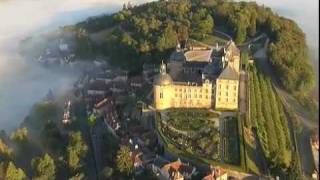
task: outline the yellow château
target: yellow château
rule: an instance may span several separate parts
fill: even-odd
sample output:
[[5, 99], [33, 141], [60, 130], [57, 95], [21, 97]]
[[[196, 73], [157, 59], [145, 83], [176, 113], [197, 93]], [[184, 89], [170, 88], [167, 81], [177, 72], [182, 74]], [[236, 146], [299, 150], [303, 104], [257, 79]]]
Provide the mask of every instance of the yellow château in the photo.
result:
[[[168, 74], [166, 66], [163, 62], [160, 66], [160, 73], [155, 76], [153, 85], [154, 89], [154, 107], [158, 110], [164, 110], [170, 108], [210, 108], [230, 110], [236, 110], [238, 107], [239, 73], [240, 63], [240, 52], [233, 42], [229, 41], [223, 50], [223, 55], [221, 58], [222, 70], [219, 76], [213, 79], [207, 78], [203, 76], [200, 81], [192, 82], [187, 82], [173, 81], [172, 77]], [[204, 53], [208, 53], [207, 49]], [[207, 62], [211, 64], [211, 60]], [[189, 50], [188, 54], [190, 54]]]

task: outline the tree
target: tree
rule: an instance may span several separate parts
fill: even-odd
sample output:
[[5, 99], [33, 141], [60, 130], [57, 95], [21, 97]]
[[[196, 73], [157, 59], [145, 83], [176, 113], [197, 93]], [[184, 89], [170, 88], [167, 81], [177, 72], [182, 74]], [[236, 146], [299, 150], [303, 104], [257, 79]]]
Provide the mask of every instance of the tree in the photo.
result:
[[14, 163], [10, 161], [8, 164], [6, 171], [5, 179], [8, 180], [24, 180], [28, 178], [26, 176], [22, 169], [18, 168], [15, 168], [17, 167], [13, 164]]
[[88, 119], [88, 123], [90, 127], [91, 128], [95, 126], [97, 119], [96, 115], [94, 114], [96, 113], [91, 113]]
[[214, 23], [212, 16], [208, 14], [205, 19], [204, 19], [201, 21], [200, 22], [198, 25], [198, 31], [201, 33], [205, 34], [209, 34], [211, 33], [213, 29]]
[[176, 33], [171, 24], [169, 24], [165, 29], [163, 33], [159, 38], [158, 36], [157, 44], [157, 48], [159, 51], [163, 51], [168, 49], [176, 47], [176, 46], [178, 39], [177, 33]]
[[53, 180], [55, 179], [56, 171], [55, 173], [56, 169], [55, 164], [53, 159], [47, 153], [42, 157], [44, 158], [36, 158], [32, 159], [31, 164], [32, 167], [34, 171], [34, 178], [36, 179], [40, 179]]
[[45, 148], [49, 149], [47, 150], [52, 150], [53, 152], [57, 152], [61, 151], [63, 146], [64, 146], [64, 140], [60, 131], [56, 124], [52, 121], [47, 121], [42, 131], [41, 132], [41, 141]]
[[212, 16], [209, 14], [208, 14], [206, 9], [202, 8], [195, 13], [192, 18], [192, 35], [197, 39], [202, 39], [208, 34], [212, 33], [213, 28], [214, 24]]
[[12, 155], [12, 149], [7, 146], [4, 141], [0, 138], [0, 160], [7, 159], [11, 157]]
[[251, 14], [250, 17], [250, 21], [248, 29], [248, 33], [252, 38], [256, 33], [256, 22], [257, 16], [255, 11], [252, 12], [255, 12]]
[[79, 131], [77, 132], [71, 132], [69, 136], [69, 144], [67, 148], [67, 160], [69, 168], [74, 171], [78, 169], [81, 165], [80, 163], [81, 159], [85, 157], [88, 150], [88, 148], [83, 139], [82, 140], [81, 132]]
[[181, 24], [183, 25], [179, 25], [177, 30], [178, 34], [178, 37], [179, 41], [186, 41], [189, 37], [189, 27], [185, 25]]
[[243, 68], [247, 69], [249, 58], [248, 51], [247, 50], [243, 50], [241, 53], [241, 64], [245, 67]]
[[113, 168], [112, 168], [108, 166], [104, 167], [102, 171], [100, 173], [100, 179], [105, 180], [111, 180], [112, 178], [113, 172]]
[[27, 140], [28, 133], [28, 129], [25, 127], [21, 128], [20, 128], [15, 131], [17, 132], [12, 132], [11, 136], [10, 137], [11, 140], [19, 142]]
[[53, 101], [54, 100], [54, 96], [52, 91], [50, 88], [46, 96], [46, 100], [49, 101]]
[[118, 151], [117, 154], [116, 165], [117, 163], [117, 168], [120, 172], [125, 174], [127, 175], [131, 175], [133, 171], [133, 161], [132, 159], [130, 150], [128, 146], [122, 145]]

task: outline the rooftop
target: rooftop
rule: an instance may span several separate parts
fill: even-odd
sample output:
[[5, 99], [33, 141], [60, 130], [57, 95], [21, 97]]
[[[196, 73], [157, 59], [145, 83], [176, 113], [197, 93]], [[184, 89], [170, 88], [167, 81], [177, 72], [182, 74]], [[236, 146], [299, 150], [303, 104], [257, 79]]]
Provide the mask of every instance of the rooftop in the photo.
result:
[[211, 170], [210, 174], [204, 177], [202, 180], [214, 180], [219, 179], [219, 177], [226, 175], [228, 174], [221, 168], [219, 167], [212, 167]]
[[165, 171], [169, 173], [173, 170], [173, 171], [177, 171], [181, 173], [182, 174], [186, 174], [184, 173], [191, 174], [192, 174], [194, 170], [194, 168], [186, 164], [182, 163], [180, 159], [177, 160], [177, 161], [169, 163], [169, 164], [164, 165], [161, 169], [163, 171]]
[[189, 62], [210, 62], [211, 60], [212, 49], [208, 50], [194, 50], [188, 51], [184, 54], [186, 58], [186, 61]]
[[239, 75], [231, 66], [227, 65], [225, 69], [222, 72], [218, 78], [220, 79], [235, 80], [239, 80]]

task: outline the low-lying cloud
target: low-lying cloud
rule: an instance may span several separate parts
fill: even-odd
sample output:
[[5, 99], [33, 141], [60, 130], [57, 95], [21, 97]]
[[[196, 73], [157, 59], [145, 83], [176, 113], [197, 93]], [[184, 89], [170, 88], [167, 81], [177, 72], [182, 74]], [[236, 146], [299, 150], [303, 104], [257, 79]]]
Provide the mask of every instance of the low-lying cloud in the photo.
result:
[[[39, 33], [49, 31], [65, 25], [72, 24], [85, 19], [90, 16], [95, 16], [100, 14], [113, 12], [121, 8], [123, 3], [128, 1], [98, 0], [26, 0], [22, 1], [18, 0], [8, 0], [4, 1], [0, 1], [0, 20], [1, 24], [0, 31], [0, 129], [12, 130], [17, 127], [28, 113], [33, 104], [42, 99], [51, 88], [55, 93], [64, 91], [71, 88], [73, 83], [77, 77], [77, 73], [73, 73], [46, 69], [31, 61], [23, 58], [18, 53], [18, 49], [19, 41], [30, 35], [35, 36]], [[140, 0], [130, 2], [137, 4], [144, 2]]]

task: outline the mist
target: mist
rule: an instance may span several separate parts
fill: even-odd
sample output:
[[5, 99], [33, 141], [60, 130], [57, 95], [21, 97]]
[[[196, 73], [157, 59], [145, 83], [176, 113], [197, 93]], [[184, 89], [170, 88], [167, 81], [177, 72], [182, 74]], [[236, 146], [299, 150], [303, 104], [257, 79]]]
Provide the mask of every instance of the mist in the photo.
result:
[[[0, 20], [1, 24], [0, 31], [0, 129], [4, 129], [10, 131], [18, 127], [30, 110], [33, 105], [43, 99], [51, 88], [56, 96], [72, 88], [73, 83], [77, 78], [80, 72], [72, 72], [45, 68], [27, 59], [25, 59], [18, 54], [19, 41], [29, 36], [36, 36], [40, 34], [54, 30], [61, 26], [73, 24], [92, 16], [114, 12], [122, 8], [123, 3], [129, 2], [120, 0], [115, 1], [110, 0], [24, 0], [6, 0], [0, 2]], [[131, 1], [132, 4], [137, 4], [145, 2], [141, 0]]]

